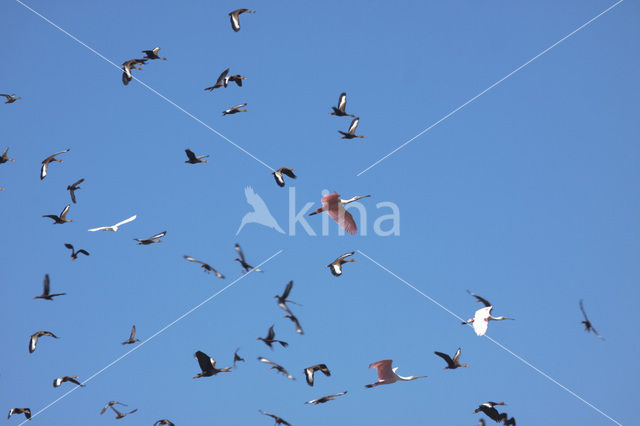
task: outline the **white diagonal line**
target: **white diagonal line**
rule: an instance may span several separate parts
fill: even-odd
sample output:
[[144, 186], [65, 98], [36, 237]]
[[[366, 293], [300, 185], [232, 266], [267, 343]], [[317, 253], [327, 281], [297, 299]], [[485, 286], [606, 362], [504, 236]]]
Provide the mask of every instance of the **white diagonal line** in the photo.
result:
[[489, 91], [513, 75], [569, 38], [623, 2], [625, 0], [620, 0], [609, 7], [547, 48], [542, 51], [518, 67], [508, 74], [497, 81], [444, 116], [440, 119], [423, 130], [416, 135], [399, 146], [389, 153], [358, 173], [357, 176], [360, 176], [406, 146], [413, 141], [429, 131]]
[[[486, 334], [483, 336], [532, 369], [576, 398], [602, 415], [617, 425], [622, 426], [622, 424], [614, 419], [570, 389], [563, 385], [541, 370], [494, 339]], [[464, 321], [463, 318], [453, 312], [396, 274], [361, 251], [362, 250], [356, 250], [362, 255], [379, 267], [415, 291], [435, 304], [460, 321]]]
[[[93, 374], [81, 383], [84, 385], [132, 353], [139, 349], [144, 345], [174, 325], [229, 288], [250, 274], [254, 272], [255, 269], [265, 264], [283, 252], [284, 250], [281, 249], [270, 257], [262, 262], [253, 269], [239, 277], [229, 284], [180, 316], [162, 328], [145, 340], [141, 342], [133, 348], [111, 362], [104, 367]], [[60, 401], [79, 388], [79, 386], [76, 386], [32, 415], [31, 420]], [[28, 420], [25, 420], [18, 425], [20, 426], [24, 425]]]
[[[239, 145], [234, 142], [218, 131], [210, 126], [188, 111], [142, 81], [134, 76], [133, 79], [158, 96], [191, 118], [217, 135], [229, 143], [267, 168], [271, 171], [275, 171], [276, 170], [255, 156]], [[62, 28], [20, 0], [14, 0], [18, 3], [60, 31], [101, 58], [122, 72], [122, 68], [96, 50]]]

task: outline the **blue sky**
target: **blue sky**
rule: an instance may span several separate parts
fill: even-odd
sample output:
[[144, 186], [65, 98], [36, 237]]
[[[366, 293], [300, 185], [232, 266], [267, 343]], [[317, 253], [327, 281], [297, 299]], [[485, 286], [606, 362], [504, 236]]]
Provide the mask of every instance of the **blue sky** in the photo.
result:
[[[37, 412], [72, 387], [52, 388], [53, 378], [73, 374], [84, 380], [132, 348], [120, 345], [134, 323], [143, 341], [241, 275], [233, 247], [238, 241], [254, 265], [283, 250], [257, 273], [249, 275], [34, 419], [33, 425], [112, 424], [114, 418], [97, 414], [113, 398], [140, 410], [122, 423], [150, 424], [163, 417], [184, 424], [270, 424], [257, 409], [277, 413], [295, 425], [358, 424], [377, 425], [476, 424], [475, 406], [487, 400], [507, 401], [506, 411], [521, 424], [612, 424], [608, 419], [470, 329], [359, 253], [338, 279], [323, 266], [345, 251], [360, 250], [463, 318], [481, 307], [464, 291], [468, 288], [495, 303], [495, 314], [516, 317], [516, 321], [490, 324], [489, 335], [622, 424], [632, 424], [640, 351], [635, 325], [640, 299], [639, 152], [639, 53], [632, 42], [640, 37], [638, 4], [628, 0], [379, 165], [357, 178], [357, 173], [614, 3], [597, 0], [559, 2], [345, 2], [249, 4], [228, 1], [160, 2], [31, 2], [27, 4], [117, 64], [158, 46], [169, 61], [152, 61], [134, 75], [272, 167], [294, 167], [297, 208], [312, 200], [318, 207], [322, 189], [335, 190], [346, 198], [368, 194], [369, 235], [339, 236], [334, 224], [329, 236], [283, 235], [254, 223], [235, 235], [247, 206], [243, 188], [252, 186], [286, 230], [290, 190], [277, 187], [268, 169], [136, 82], [122, 86], [121, 72], [16, 2], [2, 1], [0, 91], [23, 96], [16, 104], [0, 105], [4, 147], [16, 161], [0, 166], [2, 241], [0, 259], [2, 308], [0, 390], [3, 409], [26, 406]], [[200, 349], [227, 366], [237, 346], [248, 361], [231, 374], [192, 381], [199, 368], [192, 353]], [[369, 363], [392, 357], [400, 375], [429, 375], [423, 380], [364, 390], [376, 377]], [[342, 90], [348, 92], [348, 111], [360, 115], [360, 141], [342, 142], [336, 130], [346, 130], [350, 119], [327, 116]], [[400, 236], [380, 237], [371, 232], [372, 220], [389, 211], [374, 207], [385, 200], [400, 206]], [[307, 334], [298, 336], [273, 299], [291, 279], [295, 282], [291, 298], [304, 306], [292, 307]], [[67, 184], [86, 178], [68, 215], [74, 222], [53, 227], [43, 214], [58, 214], [69, 201]], [[226, 67], [247, 77], [244, 86], [204, 92]], [[470, 368], [446, 372], [433, 350], [452, 353], [460, 346]], [[333, 376], [318, 378], [313, 389], [304, 384], [303, 367], [326, 362]], [[35, 300], [45, 272], [51, 275], [52, 290], [69, 293], [53, 302]], [[271, 350], [257, 340], [271, 324], [290, 347]], [[51, 153], [70, 147], [44, 181], [38, 179], [40, 161]], [[223, 282], [183, 260], [185, 253], [208, 262], [228, 277]], [[581, 297], [604, 342], [582, 330], [578, 301]], [[284, 365], [298, 380], [288, 381], [255, 360], [260, 355]], [[87, 228], [111, 224], [135, 214], [139, 217], [116, 233], [88, 233]], [[28, 337], [37, 330], [51, 330], [61, 339], [42, 339], [34, 355], [27, 352]], [[227, 13], [239, 7], [257, 9], [254, 15], [241, 15], [241, 32], [231, 31]], [[184, 148], [211, 155], [208, 165], [185, 165]], [[304, 406], [306, 400], [346, 390], [348, 395], [321, 406]], [[168, 230], [163, 243], [141, 248], [132, 240]], [[246, 101], [249, 112], [222, 118], [221, 110]], [[92, 253], [71, 263], [66, 241]], [[308, 218], [318, 233], [322, 218]]]

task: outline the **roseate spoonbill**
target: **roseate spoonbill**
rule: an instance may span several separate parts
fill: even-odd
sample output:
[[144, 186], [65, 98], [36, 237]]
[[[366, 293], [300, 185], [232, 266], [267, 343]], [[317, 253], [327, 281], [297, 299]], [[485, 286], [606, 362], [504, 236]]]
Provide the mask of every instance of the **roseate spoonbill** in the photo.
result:
[[156, 234], [152, 236], [147, 239], [140, 239], [134, 238], [134, 240], [138, 242], [138, 245], [149, 245], [155, 243], [159, 243], [161, 242], [161, 238], [165, 236], [167, 231], [163, 231], [163, 232]]
[[287, 313], [293, 315], [286, 303], [292, 303], [296, 305], [300, 305], [295, 302], [288, 299], [288, 297], [292, 289], [293, 285], [293, 281], [290, 281], [287, 285], [282, 295], [276, 295], [273, 297], [277, 299], [278, 305]]
[[3, 164], [10, 161], [10, 162], [14, 162], [14, 160], [13, 158], [9, 158], [7, 154], [9, 148], [6, 148], [2, 155], [1, 157], [0, 155], [0, 164]]
[[216, 362], [215, 360], [204, 353], [198, 350], [195, 354], [202, 372], [193, 377], [194, 379], [204, 377], [208, 377], [213, 376], [221, 372], [231, 372], [231, 368], [225, 368], [219, 369], [215, 368]]
[[237, 86], [242, 87], [242, 80], [246, 80], [246, 77], [245, 77], [238, 74], [230, 76], [229, 76], [225, 78], [224, 83], [224, 85], [226, 88], [230, 81], [231, 82], [236, 82]]
[[596, 331], [596, 330], [592, 325], [592, 324], [589, 320], [583, 306], [583, 301], [584, 300], [580, 299], [579, 304], [581, 310], [584, 317], [584, 320], [580, 322], [585, 326], [585, 331], [588, 332], [593, 331], [594, 334], [599, 338], [603, 340], [605, 339]]
[[126, 417], [127, 415], [135, 413], [139, 409], [135, 409], [125, 413], [119, 411], [112, 405], [110, 408], [114, 411], [116, 415], [115, 419], [120, 419]]
[[308, 367], [303, 370], [307, 381], [308, 385], [313, 387], [314, 381], [314, 374], [316, 371], [320, 371], [326, 376], [331, 376], [330, 370], [328, 368], [325, 364], [321, 363]]
[[496, 317], [491, 316], [491, 311], [493, 308], [493, 306], [486, 306], [486, 307], [479, 309], [475, 312], [474, 318], [470, 318], [470, 319], [462, 323], [463, 325], [473, 323], [473, 327], [475, 332], [478, 336], [483, 336], [486, 332], [488, 328], [488, 321], [514, 320], [514, 318], [510, 318], [502, 316]]
[[145, 50], [141, 51], [146, 55], [144, 59], [154, 60], [159, 59], [167, 61], [166, 60], [168, 59], [165, 57], [160, 57], [158, 54], [160, 47], [157, 47], [152, 50]]
[[130, 335], [128, 339], [120, 343], [123, 345], [132, 344], [133, 344], [139, 341], [139, 339], [135, 338], [136, 331], [136, 327], [134, 324], [131, 329]]
[[75, 191], [81, 189], [78, 185], [84, 182], [84, 178], [83, 178], [70, 185], [67, 186], [67, 190], [70, 191], [70, 195], [73, 203], [75, 204], [76, 202]]
[[226, 87], [226, 77], [229, 71], [229, 68], [228, 68], [222, 72], [219, 76], [215, 84], [203, 90], [212, 91], [217, 88], [224, 87], [222, 86]]
[[88, 231], [92, 232], [99, 231], [108, 231], [117, 232], [120, 226], [124, 224], [128, 223], [136, 219], [137, 215], [135, 215], [118, 223], [114, 225], [89, 229]]
[[110, 407], [117, 404], [119, 405], [126, 406], [128, 405], [117, 401], [109, 401], [103, 408], [100, 413], [100, 415], [103, 415], [109, 407]]
[[299, 334], [303, 335], [304, 333], [302, 328], [297, 317], [291, 313], [292, 314], [286, 315], [285, 314], [284, 318], [290, 319], [294, 324], [296, 328], [296, 332]]
[[233, 363], [233, 367], [231, 368], [236, 368], [236, 363], [239, 362], [245, 362], [245, 359], [238, 355], [238, 352], [240, 348], [237, 348], [234, 353]]
[[240, 257], [241, 258], [235, 258], [234, 261], [238, 261], [242, 266], [243, 269], [243, 273], [247, 273], [251, 270], [253, 270], [257, 272], [263, 272], [263, 271], [248, 264], [245, 259], [243, 252], [240, 246], [236, 242], [235, 249], [236, 251]]
[[338, 106], [336, 107], [332, 106], [333, 112], [329, 113], [329, 115], [332, 115], [340, 117], [346, 116], [355, 117], [353, 114], [348, 114], [345, 112], [346, 104], [346, 92], [342, 92], [339, 97]]
[[67, 152], [71, 150], [70, 149], [67, 149], [62, 151], [53, 154], [45, 158], [41, 163], [42, 164], [40, 174], [40, 180], [42, 180], [46, 177], [49, 164], [54, 161], [62, 163], [64, 161], [59, 159], [55, 158], [56, 156]]
[[70, 219], [66, 219], [66, 216], [70, 207], [70, 205], [66, 205], [66, 206], [62, 211], [59, 216], [57, 215], [44, 215], [41, 217], [46, 217], [52, 219], [54, 222], [51, 224], [63, 224], [68, 222], [72, 222], [72, 220]]
[[207, 273], [212, 272], [219, 278], [223, 279], [226, 277], [208, 264], [206, 263], [205, 263], [187, 255], [183, 256], [186, 260], [200, 264], [200, 267]]
[[495, 402], [489, 401], [480, 405], [473, 413], [481, 412], [493, 420], [497, 422], [501, 422], [505, 425], [510, 425], [515, 426], [516, 422], [514, 418], [508, 419], [507, 413], [499, 413], [495, 406], [502, 405], [507, 405], [503, 402]]
[[132, 69], [141, 70], [143, 69], [136, 65], [142, 65], [146, 64], [147, 59], [133, 59], [126, 61], [122, 64], [123, 68], [122, 81], [125, 86], [129, 84], [129, 82], [133, 79], [131, 71]]
[[9, 410], [8, 418], [11, 418], [12, 415], [16, 415], [23, 414], [26, 418], [28, 421], [31, 417], [31, 410], [28, 408], [13, 408]]
[[342, 275], [342, 265], [348, 262], [355, 262], [355, 259], [347, 259], [347, 257], [351, 256], [356, 252], [354, 251], [347, 253], [342, 255], [325, 267], [330, 268], [332, 274], [337, 277]]
[[295, 378], [282, 366], [267, 359], [263, 357], [258, 357], [258, 361], [271, 365], [270, 369], [274, 369], [278, 372], [281, 373], [291, 380], [295, 380]]
[[79, 254], [83, 254], [87, 256], [91, 255], [90, 254], [89, 252], [83, 249], [78, 249], [80, 250], [75, 251], [73, 245], [69, 243], [65, 243], [64, 245], [66, 248], [71, 250], [71, 260], [76, 260]]
[[185, 152], [188, 158], [189, 159], [184, 162], [191, 164], [206, 163], [209, 161], [207, 160], [203, 160], [203, 158], [208, 158], [209, 156], [210, 155], [205, 155], [197, 156], [189, 149], [185, 149]]
[[255, 13], [255, 11], [253, 10], [246, 9], [242, 8], [244, 9], [238, 9], [233, 11], [228, 14], [230, 16], [230, 20], [232, 28], [236, 33], [240, 30], [239, 15], [243, 13]]
[[453, 358], [453, 359], [447, 354], [440, 352], [435, 351], [434, 354], [444, 359], [447, 363], [447, 366], [443, 369], [455, 369], [461, 367], [468, 367], [468, 364], [460, 364], [459, 360], [461, 353], [461, 348], [458, 348]]
[[18, 97], [14, 94], [10, 95], [6, 94], [0, 94], [0, 96], [2, 96], [6, 98], [5, 104], [10, 104], [22, 98], [20, 97]]
[[348, 392], [346, 391], [326, 396], [320, 398], [305, 402], [305, 404], [313, 404], [315, 405], [325, 403], [331, 400], [334, 400], [335, 398], [336, 397], [344, 395]]
[[366, 388], [371, 388], [376, 386], [390, 384], [394, 383], [398, 381], [409, 381], [414, 380], [420, 378], [425, 378], [428, 376], [411, 376], [405, 377], [397, 375], [396, 371], [398, 367], [392, 369], [392, 360], [388, 359], [372, 363], [368, 368], [376, 368], [377, 370], [378, 381], [371, 384], [365, 385]]
[[43, 336], [47, 336], [52, 337], [57, 339], [58, 337], [56, 336], [52, 333], [48, 331], [39, 331], [31, 335], [29, 343], [29, 352], [32, 353], [36, 350], [36, 347], [38, 339]]
[[154, 424], [154, 426], [160, 425], [175, 426], [174, 423], [173, 423], [167, 419], [163, 419], [156, 421]]
[[344, 207], [346, 205], [360, 199], [369, 197], [372, 195], [356, 196], [350, 199], [344, 200], [340, 199], [338, 194], [334, 192], [323, 196], [321, 200], [322, 207], [309, 214], [309, 216], [324, 212], [326, 211], [335, 222], [345, 230], [348, 234], [355, 234], [357, 231], [357, 227], [352, 216]]
[[68, 382], [73, 383], [81, 387], [82, 387], [86, 386], [80, 383], [80, 382], [76, 380], [79, 376], [64, 376], [62, 377], [56, 378], [53, 382], [53, 388], [58, 387], [63, 383]]
[[266, 416], [268, 416], [274, 419], [275, 421], [274, 425], [280, 425], [291, 426], [291, 424], [277, 415], [259, 410], [260, 413]]
[[292, 172], [296, 169], [283, 167], [271, 173], [273, 175], [278, 186], [283, 187], [285, 186], [285, 181], [283, 175], [283, 174], [289, 177], [294, 179], [298, 177]]
[[226, 110], [224, 110], [222, 114], [223, 116], [235, 114], [241, 112], [247, 112], [247, 110], [245, 109], [239, 109], [249, 104], [245, 103], [244, 103], [232, 107]]
[[50, 294], [50, 279], [48, 274], [45, 274], [45, 276], [43, 282], [43, 292], [41, 295], [33, 297], [35, 299], [53, 300], [53, 298], [58, 296], [65, 295], [67, 294], [65, 293]]
[[359, 122], [359, 117], [355, 117], [352, 121], [347, 132], [337, 131], [342, 135], [341, 139], [349, 139], [360, 138], [364, 138], [364, 136], [360, 135], [355, 135], [355, 132], [358, 126]]
[[273, 325], [268, 329], [268, 334], [265, 338], [261, 337], [256, 338], [256, 340], [260, 340], [262, 341], [269, 347], [273, 350], [273, 348], [272, 344], [275, 343], [279, 343], [282, 347], [286, 348], [288, 345], [288, 343], [280, 340], [275, 340], [275, 334], [274, 327]]
[[256, 223], [273, 229], [282, 234], [285, 233], [271, 213], [263, 199], [254, 191], [252, 187], [246, 187], [244, 191], [247, 203], [253, 208], [253, 211], [246, 213], [243, 217], [240, 225], [236, 233], [237, 236], [246, 224]]

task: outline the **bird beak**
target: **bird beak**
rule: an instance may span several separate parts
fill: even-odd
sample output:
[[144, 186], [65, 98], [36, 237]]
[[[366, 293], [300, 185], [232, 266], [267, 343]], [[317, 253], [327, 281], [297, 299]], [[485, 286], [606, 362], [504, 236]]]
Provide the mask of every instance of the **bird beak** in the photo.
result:
[[309, 216], [311, 216], [317, 214], [317, 212], [313, 211], [315, 212], [310, 213]]

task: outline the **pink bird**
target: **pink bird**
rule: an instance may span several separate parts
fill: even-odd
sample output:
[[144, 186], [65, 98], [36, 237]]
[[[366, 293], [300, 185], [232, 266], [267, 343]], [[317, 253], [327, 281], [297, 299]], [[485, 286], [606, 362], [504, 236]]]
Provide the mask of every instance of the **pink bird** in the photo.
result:
[[363, 198], [370, 197], [370, 195], [360, 196], [356, 196], [347, 200], [341, 200], [339, 194], [335, 193], [324, 195], [321, 200], [322, 207], [309, 214], [309, 216], [327, 211], [331, 218], [349, 234], [355, 234], [357, 231], [357, 227], [352, 216], [343, 206]]
[[428, 377], [426, 376], [413, 376], [403, 377], [396, 374], [397, 367], [392, 369], [392, 360], [388, 359], [389, 360], [384, 360], [373, 363], [368, 368], [377, 368], [378, 381], [372, 384], [365, 385], [366, 389], [380, 385], [390, 384], [394, 383], [398, 381], [407, 381]]

